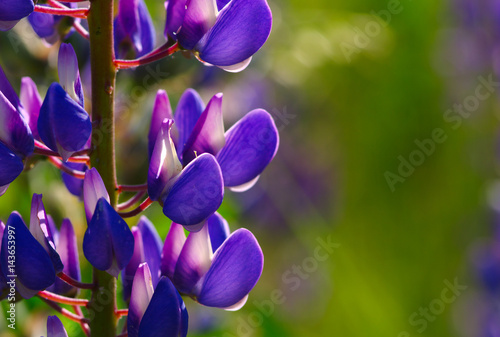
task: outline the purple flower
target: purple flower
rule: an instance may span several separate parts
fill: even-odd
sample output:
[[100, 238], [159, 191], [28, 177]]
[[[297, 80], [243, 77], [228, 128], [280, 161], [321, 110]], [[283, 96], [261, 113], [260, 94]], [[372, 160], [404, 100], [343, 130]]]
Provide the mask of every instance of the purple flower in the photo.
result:
[[32, 0], [18, 0], [14, 1], [10, 0], [0, 0], [0, 31], [4, 31], [9, 30], [14, 27], [17, 22], [23, 18], [27, 16], [34, 11], [34, 4]]
[[190, 50], [203, 62], [220, 67], [229, 71], [241, 71], [248, 65], [252, 57], [265, 43], [270, 33], [272, 24], [272, 15], [266, 0], [235, 0], [229, 1], [201, 0], [171, 0], [166, 3], [167, 16], [166, 20], [165, 35], [177, 41], [183, 49]]
[[97, 269], [107, 272], [117, 278], [120, 271], [128, 264], [132, 257], [134, 250], [134, 237], [127, 224], [112, 207], [105, 198], [100, 198], [97, 202], [94, 213], [89, 223], [83, 239], [83, 252], [88, 261]]
[[190, 233], [187, 239], [180, 225], [173, 223], [165, 241], [162, 257], [162, 274], [170, 278], [179, 291], [194, 298], [201, 304], [212, 307], [223, 308], [229, 310], [237, 310], [245, 304], [249, 293], [260, 278], [263, 268], [263, 253], [257, 241], [251, 232], [245, 229], [239, 229], [229, 235], [229, 230], [226, 221], [217, 213], [210, 217], [200, 231]]
[[[74, 32], [73, 23], [81, 21], [80, 19], [67, 16], [55, 15], [37, 12], [33, 12], [28, 17], [29, 22], [36, 34], [50, 45], [54, 44], [60, 40], [61, 38], [66, 39]], [[77, 3], [70, 3], [62, 2], [66, 7], [73, 8], [77, 8]], [[41, 6], [49, 6], [41, 3]]]
[[162, 242], [153, 224], [143, 215], [136, 226], [132, 227], [131, 231], [134, 236], [134, 252], [132, 258], [122, 273], [123, 295], [125, 301], [129, 301], [132, 289], [132, 282], [136, 273], [138, 266], [145, 262], [150, 266], [153, 288], [158, 284], [160, 273], [161, 254], [162, 248]]
[[136, 271], [133, 283], [127, 322], [128, 337], [149, 337], [158, 336], [171, 337], [186, 336], [188, 327], [188, 314], [183, 301], [176, 289], [168, 278], [162, 277], [155, 288], [153, 285], [150, 270], [147, 263], [142, 263]]
[[75, 51], [71, 44], [62, 43], [59, 50], [58, 57], [58, 68], [59, 82], [63, 88], [69, 95], [76, 102], [84, 109], [84, 95], [78, 65], [78, 60]]
[[49, 316], [47, 319], [47, 337], [68, 337], [67, 333], [62, 323], [58, 317], [56, 316]]
[[109, 195], [107, 191], [103, 181], [99, 173], [95, 168], [91, 168], [90, 170], [86, 171], [85, 176], [83, 183], [83, 191], [84, 205], [86, 214], [87, 222], [90, 222], [94, 214], [98, 200], [104, 198], [109, 204], [110, 200]]
[[214, 156], [207, 153], [199, 156], [183, 168], [177, 156], [176, 149], [170, 134], [173, 121], [165, 118], [158, 133], [155, 145], [152, 153], [148, 175], [148, 189], [149, 197], [153, 200], [158, 200], [163, 206], [163, 212], [170, 219], [185, 226], [187, 230], [194, 231], [199, 230], [201, 223], [218, 209], [222, 202], [224, 192], [223, 187], [222, 174]]
[[118, 58], [124, 58], [132, 51], [137, 59], [153, 50], [155, 43], [155, 33], [152, 20], [147, 8], [143, 0], [120, 0], [119, 5], [118, 14], [114, 21], [114, 37], [115, 51]]
[[[84, 182], [82, 179], [76, 178], [69, 174], [61, 171], [62, 180], [69, 192], [83, 201], [83, 188]], [[88, 166], [83, 163], [73, 163], [69, 162], [65, 165], [70, 168], [78, 171], [85, 172], [88, 170]]]

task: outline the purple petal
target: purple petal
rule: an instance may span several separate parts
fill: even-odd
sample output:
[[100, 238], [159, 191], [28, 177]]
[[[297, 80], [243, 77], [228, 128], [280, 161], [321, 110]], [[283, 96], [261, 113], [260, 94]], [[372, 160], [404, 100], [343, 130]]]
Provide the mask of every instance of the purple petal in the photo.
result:
[[[3, 236], [0, 261], [2, 261], [1, 265], [2, 271], [9, 281], [9, 275], [17, 274], [16, 283], [16, 287], [23, 297], [28, 298], [32, 296], [37, 292], [45, 289], [55, 282], [55, 271], [52, 262], [47, 253], [37, 240], [32, 236], [21, 217], [17, 212], [13, 212], [8, 219]], [[9, 231], [15, 238], [15, 254], [16, 260], [15, 267], [12, 271], [7, 262], [9, 254], [9, 241], [13, 241], [9, 236]]]
[[166, 91], [162, 90], [158, 90], [155, 100], [148, 137], [148, 154], [150, 159], [157, 139], [157, 137], [163, 123], [164, 119], [169, 119], [173, 120], [173, 116], [171, 107], [169, 99]]
[[184, 321], [183, 323], [184, 304], [177, 291], [168, 278], [162, 277], [154, 291], [153, 296], [140, 324], [138, 335], [142, 337], [156, 337], [160, 336], [171, 337], [177, 337], [183, 330]]
[[181, 29], [177, 35], [177, 39], [181, 46], [186, 49], [189, 50], [193, 49], [198, 42], [203, 36], [214, 24], [216, 20], [217, 9], [215, 0], [188, 0], [185, 14]]
[[88, 261], [96, 268], [107, 272], [116, 277], [119, 273], [129, 262], [132, 257], [134, 249], [134, 237], [126, 223], [104, 198], [100, 198], [98, 202], [93, 216], [84, 235], [83, 244], [83, 252]]
[[[76, 178], [71, 175], [61, 171], [62, 180], [69, 192], [74, 195], [80, 199], [83, 199], [83, 188], [84, 180]], [[87, 165], [83, 163], [73, 163], [69, 162], [65, 165], [72, 169], [83, 172], [86, 172], [88, 169]]]
[[10, 0], [0, 0], [0, 21], [8, 21], [19, 20], [29, 15], [34, 9], [34, 4], [32, 0], [18, 0], [14, 1]]
[[[56, 23], [54, 15], [44, 13], [34, 12], [28, 16], [28, 20], [36, 34], [41, 38], [48, 38], [52, 36], [56, 33], [55, 25]], [[43, 4], [41, 5], [49, 7]]]
[[217, 210], [222, 203], [224, 191], [223, 186], [222, 175], [219, 166], [212, 155], [208, 154], [202, 154], [186, 166], [170, 190], [164, 201], [163, 213], [173, 221], [187, 227], [186, 229], [190, 230], [189, 226], [197, 225], [207, 218]]
[[203, 277], [210, 268], [212, 259], [212, 249], [210, 241], [210, 237], [208, 231], [208, 226], [205, 225], [199, 232], [194, 233], [190, 233], [184, 245], [175, 268], [173, 282], [179, 291], [186, 294], [198, 293], [200, 289], [195, 289], [199, 280]]
[[210, 237], [211, 245], [214, 253], [230, 235], [230, 230], [227, 222], [220, 214], [216, 212], [211, 216], [207, 220], [207, 225]]
[[186, 11], [186, 6], [187, 0], [170, 0], [165, 2], [166, 6], [166, 26], [164, 32], [165, 38], [174, 37], [174, 39], [182, 24], [183, 23]]
[[0, 196], [2, 196], [7, 190], [9, 186], [8, 184], [6, 185], [0, 186]]
[[123, 297], [126, 302], [130, 299], [134, 278], [136, 274], [138, 268], [140, 264], [145, 262], [144, 259], [144, 247], [141, 233], [137, 227], [132, 227], [131, 231], [134, 237], [134, 251], [131, 259], [127, 265], [124, 269], [121, 274], [123, 289]]
[[40, 109], [42, 104], [42, 100], [38, 92], [37, 86], [31, 78], [27, 77], [23, 77], [21, 81], [20, 100], [23, 107], [24, 115], [26, 121], [28, 121], [29, 128], [31, 129], [32, 134], [35, 139], [40, 139], [38, 133], [37, 126]]
[[130, 36], [136, 32], [139, 28], [139, 17], [138, 8], [139, 0], [119, 0], [119, 10], [118, 17], [119, 21], [123, 28], [125, 33]]
[[58, 273], [62, 271], [64, 267], [59, 255], [56, 251], [53, 237], [50, 228], [49, 222], [42, 200], [42, 194], [33, 194], [31, 208], [30, 227], [30, 231], [35, 239], [40, 243], [50, 257], [55, 269], [56, 273]]
[[217, 154], [217, 159], [223, 173], [225, 186], [231, 187], [242, 185], [251, 181], [261, 174], [274, 157], [278, 149], [279, 139], [278, 131], [270, 114], [264, 110], [258, 109], [250, 112], [239, 121], [230, 129], [226, 133], [226, 144], [222, 150]]
[[84, 203], [87, 220], [89, 223], [94, 213], [97, 203], [100, 198], [105, 198], [108, 203], [110, 202], [110, 198], [103, 181], [97, 170], [93, 168], [87, 171], [86, 170], [83, 186]]
[[141, 57], [150, 52], [154, 49], [156, 42], [156, 34], [153, 22], [146, 5], [143, 0], [140, 0], [138, 10], [139, 14], [140, 36], [142, 50], [137, 52], [137, 57]]
[[59, 82], [65, 91], [82, 107], [84, 106], [83, 88], [82, 87], [78, 65], [78, 60], [75, 52], [71, 44], [62, 43], [59, 50], [58, 59], [58, 66]]
[[222, 92], [213, 96], [206, 108], [198, 120], [190, 136], [185, 145], [182, 157], [184, 164], [187, 164], [197, 156], [203, 153], [209, 153], [215, 156], [225, 144], [223, 119], [222, 110]]
[[217, 0], [217, 7], [220, 12], [227, 4], [228, 2], [229, 4], [230, 0]]
[[178, 158], [173, 140], [171, 139], [170, 132], [173, 120], [164, 119], [160, 131], [157, 136], [157, 138], [150, 161], [150, 164], [148, 172], [148, 192], [150, 199], [156, 201], [170, 188], [172, 178], [176, 177], [182, 170], [182, 165]]
[[177, 146], [177, 151], [181, 156], [185, 144], [190, 136], [198, 120], [205, 108], [203, 101], [197, 92], [192, 89], [187, 89], [181, 97], [177, 106], [175, 114], [175, 120], [179, 134]]
[[[18, 97], [14, 89], [7, 78], [1, 66], [0, 67], [0, 91], [15, 108], [19, 106], [20, 102]], [[1, 9], [1, 4], [0, 7]]]
[[221, 11], [215, 24], [200, 41], [195, 48], [200, 54], [200, 58], [204, 61], [217, 66], [230, 66], [241, 62], [247, 59], [257, 52], [263, 45], [266, 41], [270, 33], [272, 24], [272, 15], [266, 0], [233, 0]]
[[[0, 142], [0, 188], [11, 183], [13, 181], [20, 175], [24, 168], [22, 160], [17, 156], [8, 148]], [[0, 193], [1, 196], [4, 193]]]
[[162, 253], [161, 262], [161, 275], [167, 276], [168, 278], [172, 280], [178, 259], [183, 247], [186, 240], [186, 236], [184, 230], [182, 226], [176, 223], [172, 223], [169, 231], [166, 238]]
[[155, 33], [153, 23], [151, 17], [143, 0], [121, 0], [119, 3], [119, 13], [115, 21], [115, 33], [114, 37], [115, 41], [115, 48], [121, 57], [125, 57], [131, 44], [135, 51], [135, 56], [140, 57], [148, 53], [153, 50], [155, 43]]
[[201, 290], [197, 299], [199, 303], [207, 306], [224, 308], [233, 306], [244, 298], [253, 288], [259, 279], [262, 273], [264, 260], [262, 251], [257, 241], [251, 232], [245, 229], [239, 229], [233, 233], [215, 253], [210, 269], [205, 276]]
[[68, 336], [64, 327], [62, 323], [58, 317], [56, 316], [49, 316], [47, 320], [47, 337], [68, 337]]
[[53, 83], [49, 88], [41, 108], [38, 123], [38, 132], [43, 142], [51, 149], [59, 153], [65, 162], [75, 152], [81, 150], [86, 144], [91, 134], [92, 128], [89, 116], [85, 110], [69, 96], [63, 88], [57, 83]]
[[138, 267], [134, 277], [127, 321], [127, 329], [129, 337], [139, 337], [139, 329], [141, 321], [149, 305], [154, 293], [154, 288], [152, 283], [150, 270], [147, 263], [143, 263]]

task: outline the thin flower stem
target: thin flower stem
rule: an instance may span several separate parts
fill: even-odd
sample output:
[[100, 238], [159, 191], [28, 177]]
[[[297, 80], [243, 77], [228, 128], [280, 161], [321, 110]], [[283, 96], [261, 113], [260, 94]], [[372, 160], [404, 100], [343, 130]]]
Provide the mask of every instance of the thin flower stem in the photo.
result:
[[[83, 331], [87, 337], [90, 337], [90, 328], [88, 324], [88, 323], [82, 321], [81, 323], [80, 321], [80, 325]], [[78, 316], [84, 317], [83, 313], [80, 306], [73, 306], [73, 308], [75, 312]]]
[[62, 171], [78, 179], [84, 179], [85, 177], [85, 173], [81, 171], [75, 170], [68, 167], [60, 160], [54, 157], [48, 157], [49, 162]]
[[[34, 153], [50, 157], [54, 157], [61, 158], [58, 154], [50, 150], [48, 150], [41, 148], [35, 147]], [[89, 164], [90, 158], [91, 157], [85, 156], [79, 156], [75, 157], [70, 157], [67, 162], [76, 163], [80, 163]]]
[[117, 190], [118, 188], [118, 193], [127, 192], [143, 191], [147, 190], [148, 186], [147, 184], [143, 184], [139, 185], [118, 185]]
[[75, 314], [66, 309], [61, 307], [56, 303], [52, 301], [42, 298], [41, 298], [45, 303], [58, 312], [62, 315], [73, 321], [81, 324], [90, 322], [89, 321], [89, 320], [81, 316]]
[[117, 337], [127, 337], [128, 336], [128, 332], [125, 332], [125, 333], [115, 336]]
[[74, 21], [73, 26], [78, 33], [84, 38], [88, 40], [89, 40], [89, 33], [79, 22], [75, 22]]
[[114, 62], [115, 66], [119, 69], [127, 69], [136, 67], [154, 62], [163, 58], [171, 55], [180, 50], [178, 43], [176, 42], [175, 44], [169, 47], [165, 44], [157, 49], [148, 54], [145, 55], [140, 58], [132, 60], [127, 60], [115, 59]]
[[68, 275], [63, 272], [60, 272], [60, 273], [56, 275], [62, 280], [68, 284], [77, 288], [84, 289], [93, 289], [95, 286], [95, 284], [83, 283], [74, 279]]
[[119, 214], [122, 218], [126, 218], [135, 216], [139, 214], [148, 208], [154, 202], [148, 197], [145, 201], [140, 204], [137, 208], [131, 211], [127, 212], [118, 212]]
[[[42, 155], [60, 157], [58, 153], [51, 150], [46, 145], [41, 142], [37, 140], [35, 140], [35, 153], [42, 154]], [[89, 149], [86, 149], [75, 152], [72, 156], [73, 157], [84, 156], [89, 154]]]
[[127, 316], [128, 314], [128, 309], [119, 309], [115, 311], [115, 313], [117, 317], [118, 318], [122, 318], [120, 317]]
[[36, 12], [55, 15], [63, 15], [78, 18], [86, 19], [87, 17], [88, 9], [83, 8], [85, 9], [75, 8], [77, 9], [69, 8], [65, 9], [61, 8], [56, 8], [43, 6], [39, 5], [35, 5], [35, 12]]
[[128, 200], [120, 204], [118, 204], [117, 209], [117, 210], [122, 211], [127, 209], [131, 207], [141, 200], [146, 193], [146, 191], [142, 191], [138, 192], [132, 197]]
[[41, 291], [37, 293], [39, 297], [46, 299], [50, 301], [55, 302], [62, 304], [72, 305], [83, 306], [87, 306], [87, 305], [89, 301], [84, 299], [77, 299], [63, 296], [52, 293], [48, 291]]

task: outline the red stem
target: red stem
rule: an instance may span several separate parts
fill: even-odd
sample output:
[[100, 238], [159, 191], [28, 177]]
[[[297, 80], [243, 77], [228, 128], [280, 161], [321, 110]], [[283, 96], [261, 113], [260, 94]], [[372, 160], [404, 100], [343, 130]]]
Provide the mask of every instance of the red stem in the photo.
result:
[[60, 273], [56, 275], [62, 280], [68, 284], [77, 288], [84, 289], [92, 289], [96, 286], [94, 284], [84, 283], [78, 281], [74, 279], [68, 275], [63, 272], [60, 272]]
[[[35, 153], [48, 156], [61, 157], [58, 153], [53, 151], [44, 144], [41, 142], [37, 140], [35, 140]], [[73, 154], [71, 158], [76, 157], [88, 155], [89, 151], [88, 149], [83, 149], [85, 150], [81, 150], [74, 153]]]
[[75, 22], [74, 21], [73, 26], [78, 33], [83, 37], [88, 40], [89, 40], [89, 33], [79, 22]]
[[128, 309], [117, 309], [119, 310], [115, 310], [115, 315], [116, 313], [117, 318], [122, 318], [120, 317], [127, 316], [128, 314]]
[[48, 291], [41, 291], [37, 293], [39, 297], [46, 299], [50, 301], [59, 303], [64, 304], [81, 306], [85, 306], [87, 305], [89, 301], [84, 299], [79, 299], [71, 298], [55, 294]]
[[70, 312], [70, 311], [61, 307], [57, 304], [49, 300], [47, 300], [43, 298], [41, 298], [45, 303], [58, 312], [62, 315], [73, 321], [82, 324], [87, 323], [90, 321], [89, 320], [83, 317]]
[[118, 189], [118, 193], [121, 193], [126, 191], [131, 192], [133, 192], [138, 191], [138, 192], [147, 190], [148, 186], [147, 184], [143, 184], [139, 185], [119, 185], [117, 189]]
[[[82, 321], [80, 324], [83, 331], [87, 337], [90, 337], [90, 329], [88, 323]], [[83, 313], [80, 306], [73, 306], [73, 308], [75, 312], [78, 316], [84, 317]]]
[[139, 214], [146, 209], [154, 202], [148, 197], [145, 201], [140, 204], [137, 208], [131, 211], [127, 212], [118, 212], [119, 214], [122, 218], [126, 218], [135, 216]]
[[85, 177], [85, 173], [77, 170], [74, 170], [68, 167], [60, 160], [54, 157], [48, 157], [49, 162], [50, 162], [56, 167], [62, 171], [78, 179], [84, 179]]
[[142, 199], [142, 198], [146, 193], [146, 191], [141, 191], [137, 193], [136, 193], [133, 197], [126, 201], [122, 203], [117, 205], [117, 210], [121, 211], [127, 209], [131, 207]]
[[125, 332], [125, 333], [115, 336], [117, 337], [127, 337], [128, 336], [128, 332]]
[[140, 58], [132, 60], [127, 60], [115, 59], [114, 62], [115, 66], [119, 69], [127, 69], [136, 67], [157, 61], [167, 56], [169, 56], [180, 50], [178, 43], [176, 42], [175, 44], [169, 47], [165, 44], [157, 49], [145, 55]]
[[37, 12], [55, 15], [63, 15], [78, 18], [86, 19], [87, 17], [88, 9], [82, 9], [78, 8], [74, 9], [70, 8], [56, 8], [43, 6], [39, 5], [35, 5], [35, 12]]

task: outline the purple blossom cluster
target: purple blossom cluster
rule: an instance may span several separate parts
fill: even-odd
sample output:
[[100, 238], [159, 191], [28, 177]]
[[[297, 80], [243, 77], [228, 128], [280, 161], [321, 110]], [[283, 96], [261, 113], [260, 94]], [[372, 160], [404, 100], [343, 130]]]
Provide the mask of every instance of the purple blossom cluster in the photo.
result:
[[[155, 100], [148, 137], [149, 170], [144, 185], [129, 186], [116, 184], [116, 192], [133, 191], [137, 194], [123, 204], [113, 205], [109, 190], [97, 169], [90, 164], [95, 147], [91, 136], [94, 126], [91, 115], [87, 112], [77, 56], [71, 44], [60, 43], [58, 59], [59, 81], [50, 85], [43, 99], [30, 77], [22, 78], [19, 96], [0, 66], [0, 196], [5, 193], [11, 183], [23, 172], [28, 161], [32, 163], [45, 158], [62, 171], [62, 180], [70, 192], [83, 201], [87, 223], [85, 234], [79, 241], [70, 219], [65, 219], [59, 224], [47, 213], [40, 194], [33, 195], [28, 222], [15, 210], [4, 223], [0, 221], [0, 299], [20, 300], [38, 296], [53, 304], [88, 305], [88, 301], [78, 298], [81, 289], [95, 290], [96, 284], [82, 282], [79, 250], [94, 268], [121, 280], [124, 300], [128, 305], [126, 332], [130, 336], [187, 336], [188, 315], [182, 296], [187, 296], [202, 305], [236, 311], [243, 306], [262, 273], [264, 260], [263, 253], [256, 238], [249, 230], [241, 228], [231, 232], [227, 221], [218, 213], [226, 188], [239, 193], [250, 189], [277, 153], [279, 142], [278, 131], [271, 115], [262, 108], [250, 111], [226, 131], [223, 122], [222, 93], [214, 95], [206, 104], [194, 89], [186, 89], [174, 110], [165, 90], [159, 90]], [[204, 64], [217, 66], [228, 71], [242, 71], [268, 38], [273, 20], [266, 0], [173, 0], [166, 2], [165, 45], [155, 49], [156, 35], [152, 19], [143, 0], [120, 0], [113, 24], [115, 58], [113, 62], [117, 69], [135, 67], [182, 50], [190, 52]], [[87, 37], [85, 17], [88, 10], [80, 8], [75, 1], [64, 2], [52, 1], [39, 5], [30, 0], [9, 1], [0, 0], [0, 30], [8, 30], [26, 16], [37, 34], [48, 44], [56, 44], [74, 30]], [[168, 234], [163, 242], [152, 222], [144, 216], [131, 229], [124, 219], [137, 215], [155, 202], [160, 205], [165, 216], [172, 221]], [[52, 316], [47, 321], [47, 337], [68, 336], [59, 318]], [[87, 319], [76, 311], [71, 318], [80, 322], [85, 332], [91, 337]], [[12, 287], [14, 264], [16, 277]]]

